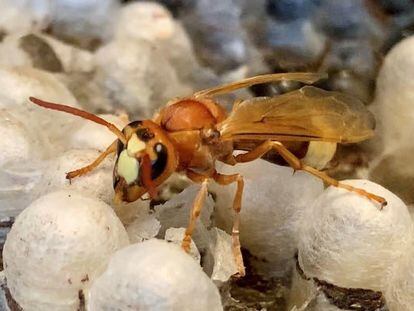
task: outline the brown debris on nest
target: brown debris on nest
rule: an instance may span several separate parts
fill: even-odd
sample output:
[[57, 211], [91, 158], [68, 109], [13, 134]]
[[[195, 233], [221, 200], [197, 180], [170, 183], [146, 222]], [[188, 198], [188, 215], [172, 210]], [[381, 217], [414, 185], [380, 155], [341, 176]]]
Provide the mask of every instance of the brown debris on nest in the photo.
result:
[[371, 311], [384, 311], [388, 310], [386, 306], [385, 299], [381, 292], [367, 289], [357, 288], [345, 288], [337, 286], [316, 278], [308, 278], [300, 266], [297, 253], [295, 257], [296, 263], [296, 268], [299, 275], [306, 280], [313, 280], [318, 287], [320, 291], [324, 293], [324, 294], [331, 304], [341, 309], [348, 310]]

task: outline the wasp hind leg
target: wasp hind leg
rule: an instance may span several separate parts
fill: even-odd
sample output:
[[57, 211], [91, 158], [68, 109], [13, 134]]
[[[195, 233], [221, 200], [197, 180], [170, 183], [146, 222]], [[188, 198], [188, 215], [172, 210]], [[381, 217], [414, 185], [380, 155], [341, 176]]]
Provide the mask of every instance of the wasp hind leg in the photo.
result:
[[342, 183], [322, 172], [314, 168], [304, 164], [280, 142], [276, 141], [266, 141], [251, 151], [246, 153], [235, 156], [234, 160], [239, 163], [251, 161], [261, 157], [266, 153], [272, 149], [278, 152], [289, 165], [295, 170], [302, 170], [307, 172], [321, 179], [326, 183], [333, 186], [345, 189], [349, 191], [354, 192], [366, 197], [371, 200], [378, 202], [381, 206], [380, 209], [387, 205], [387, 202], [384, 198], [368, 192], [362, 189], [358, 188]]
[[115, 140], [105, 151], [100, 154], [98, 158], [97, 158], [90, 164], [86, 166], [76, 170], [67, 173], [65, 178], [70, 180], [76, 177], [78, 177], [84, 175], [88, 173], [94, 169], [109, 155], [115, 152], [116, 152], [117, 146], [117, 140]]

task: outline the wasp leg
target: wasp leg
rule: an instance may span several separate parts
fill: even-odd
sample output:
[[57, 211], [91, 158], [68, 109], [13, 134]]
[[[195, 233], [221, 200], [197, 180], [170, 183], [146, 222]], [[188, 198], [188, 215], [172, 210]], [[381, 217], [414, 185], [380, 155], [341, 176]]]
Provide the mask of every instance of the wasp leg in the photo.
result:
[[207, 193], [208, 177], [201, 175], [199, 175], [193, 172], [187, 172], [187, 176], [191, 179], [196, 182], [200, 182], [201, 178], [201, 187], [195, 198], [191, 211], [190, 216], [189, 222], [187, 228], [186, 228], [184, 237], [182, 241], [181, 247], [188, 253], [190, 249], [191, 237], [196, 225], [197, 220], [200, 215]]
[[232, 244], [233, 252], [238, 271], [239, 276], [245, 276], [245, 269], [242, 255], [241, 250], [241, 246], [239, 236], [240, 218], [241, 204], [244, 185], [243, 177], [239, 174], [229, 175], [223, 175], [216, 172], [213, 176], [213, 178], [218, 184], [223, 185], [227, 185], [236, 182], [237, 186], [236, 191], [233, 202], [233, 209], [235, 213], [233, 224], [232, 233]]
[[243, 162], [248, 162], [253, 160], [259, 158], [272, 149], [278, 152], [291, 167], [295, 170], [302, 170], [307, 172], [323, 180], [325, 183], [357, 193], [381, 204], [381, 209], [387, 205], [387, 201], [383, 198], [374, 194], [368, 192], [362, 189], [358, 188], [342, 183], [322, 172], [314, 168], [304, 164], [280, 142], [276, 141], [266, 141], [251, 151], [244, 154], [241, 154], [234, 157], [235, 161], [240, 163]]
[[66, 178], [70, 180], [71, 179], [85, 174], [91, 171], [97, 167], [107, 156], [115, 152], [116, 152], [117, 146], [117, 140], [115, 140], [105, 151], [101, 153], [97, 159], [96, 159], [90, 164], [84, 167], [70, 172], [66, 174]]

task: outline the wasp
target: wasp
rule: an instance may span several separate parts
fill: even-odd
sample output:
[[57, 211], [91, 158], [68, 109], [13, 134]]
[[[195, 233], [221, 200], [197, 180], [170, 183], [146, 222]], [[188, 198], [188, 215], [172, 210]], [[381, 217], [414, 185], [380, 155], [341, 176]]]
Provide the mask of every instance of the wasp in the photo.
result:
[[[326, 184], [347, 189], [385, 206], [387, 200], [376, 195], [340, 182], [330, 177], [320, 170], [333, 158], [338, 143], [356, 143], [372, 137], [374, 133], [375, 121], [373, 116], [358, 99], [341, 93], [323, 90], [310, 85], [324, 76], [316, 73], [284, 73], [261, 75], [197, 92], [190, 96], [172, 100], [151, 119], [131, 122], [121, 130], [95, 115], [79, 109], [60, 104], [52, 103], [31, 97], [33, 103], [43, 107], [72, 114], [105, 126], [118, 137], [94, 162], [80, 169], [67, 173], [66, 178], [71, 179], [85, 174], [96, 168], [108, 155], [116, 153], [116, 160], [113, 172], [114, 201], [118, 203], [135, 201], [147, 193], [152, 198], [157, 197], [157, 188], [174, 172], [183, 172], [193, 181], [202, 184], [194, 200], [189, 221], [182, 243], [182, 248], [188, 252], [194, 228], [207, 194], [208, 181], [212, 180], [222, 185], [237, 183], [236, 191], [233, 203], [234, 216], [232, 232], [233, 251], [240, 277], [245, 274], [239, 239], [240, 214], [244, 182], [241, 174], [225, 175], [216, 172], [216, 161], [232, 165], [262, 158], [278, 164], [288, 165], [295, 170], [305, 171], [323, 180]], [[302, 88], [274, 97], [258, 97], [235, 101], [229, 114], [218, 102], [216, 96], [258, 84], [269, 83], [284, 80], [298, 81], [304, 84]], [[243, 151], [236, 155], [236, 150]]]

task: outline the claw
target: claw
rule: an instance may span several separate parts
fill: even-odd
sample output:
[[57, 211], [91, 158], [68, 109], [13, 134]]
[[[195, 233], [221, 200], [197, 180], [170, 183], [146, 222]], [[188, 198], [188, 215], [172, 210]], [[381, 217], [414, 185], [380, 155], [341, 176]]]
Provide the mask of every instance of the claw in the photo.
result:
[[380, 201], [381, 206], [380, 204], [380, 211], [382, 211], [384, 207], [388, 205], [388, 202], [384, 199], [381, 203]]
[[188, 252], [189, 254], [190, 250], [191, 237], [187, 235], [183, 238], [182, 242], [181, 247], [187, 254]]
[[66, 179], [70, 180], [69, 181], [70, 186], [72, 183], [72, 178], [70, 174], [70, 172], [68, 173], [66, 173]]

